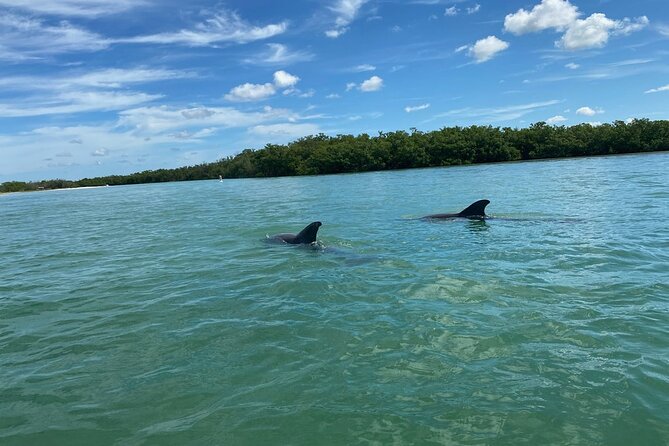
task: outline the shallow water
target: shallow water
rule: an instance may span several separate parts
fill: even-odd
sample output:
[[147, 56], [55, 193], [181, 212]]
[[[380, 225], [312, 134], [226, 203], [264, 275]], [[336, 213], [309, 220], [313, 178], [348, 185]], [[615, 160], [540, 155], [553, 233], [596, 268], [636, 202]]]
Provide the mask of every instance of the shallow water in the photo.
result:
[[[669, 438], [669, 153], [313, 177], [188, 182], [0, 195], [0, 381], [0, 445], [57, 445], [455, 444], [666, 445]], [[266, 234], [297, 231], [313, 220], [321, 220], [320, 250], [266, 243]], [[427, 222], [415, 218], [436, 212], [456, 212], [479, 198], [491, 199], [487, 212], [501, 218], [482, 221], [458, 220]]]

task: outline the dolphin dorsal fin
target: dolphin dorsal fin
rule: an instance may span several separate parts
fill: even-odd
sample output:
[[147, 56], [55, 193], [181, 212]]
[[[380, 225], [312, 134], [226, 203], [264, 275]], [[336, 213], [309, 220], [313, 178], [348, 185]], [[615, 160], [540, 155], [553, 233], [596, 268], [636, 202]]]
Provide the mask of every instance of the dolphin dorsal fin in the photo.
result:
[[459, 213], [458, 216], [463, 217], [478, 217], [478, 216], [482, 217], [486, 215], [485, 210], [486, 206], [491, 202], [487, 199], [483, 199], [475, 202], [470, 205]]
[[298, 243], [312, 243], [316, 241], [317, 234], [318, 230], [322, 224], [320, 221], [316, 221], [309, 224], [303, 230], [299, 232], [295, 238]]

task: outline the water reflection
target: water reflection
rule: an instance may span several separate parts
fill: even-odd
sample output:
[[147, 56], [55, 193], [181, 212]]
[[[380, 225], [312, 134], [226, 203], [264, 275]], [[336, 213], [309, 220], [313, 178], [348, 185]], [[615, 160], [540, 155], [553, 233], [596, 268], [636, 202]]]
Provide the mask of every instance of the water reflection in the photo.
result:
[[485, 232], [489, 230], [489, 226], [485, 220], [481, 219], [482, 220], [471, 219], [467, 221], [467, 229], [471, 232], [476, 233]]

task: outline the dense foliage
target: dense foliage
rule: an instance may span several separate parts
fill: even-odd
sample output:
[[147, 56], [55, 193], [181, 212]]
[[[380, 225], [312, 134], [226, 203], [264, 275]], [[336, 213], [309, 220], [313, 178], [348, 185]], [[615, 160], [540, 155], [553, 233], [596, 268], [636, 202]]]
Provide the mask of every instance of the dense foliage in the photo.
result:
[[385, 133], [381, 132], [376, 137], [366, 134], [329, 136], [322, 134], [302, 138], [285, 145], [268, 144], [261, 150], [247, 150], [216, 162], [172, 169], [151, 170], [132, 174], [101, 177], [76, 181], [54, 180], [38, 182], [7, 182], [0, 185], [0, 192], [86, 186], [115, 185], [217, 178], [221, 175], [226, 178], [263, 177], [326, 174], [439, 166], [537, 159], [602, 155], [669, 150], [669, 121], [653, 121], [643, 119], [627, 122], [620, 121], [596, 126], [581, 124], [569, 127], [548, 125], [543, 121], [521, 129], [486, 126], [451, 127], [429, 132], [422, 132], [415, 129]]

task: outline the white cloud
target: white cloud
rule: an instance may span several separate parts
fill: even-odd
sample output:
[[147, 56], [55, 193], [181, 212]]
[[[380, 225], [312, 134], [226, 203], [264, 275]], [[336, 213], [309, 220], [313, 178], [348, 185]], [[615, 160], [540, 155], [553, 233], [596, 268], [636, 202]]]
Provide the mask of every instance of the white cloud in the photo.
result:
[[182, 130], [178, 132], [168, 135], [169, 136], [175, 139], [184, 141], [188, 140], [191, 141], [200, 139], [205, 138], [212, 135], [216, 133], [216, 128], [206, 128], [196, 131]]
[[237, 102], [246, 102], [263, 100], [268, 98], [276, 93], [276, 89], [273, 83], [258, 84], [246, 83], [231, 89], [229, 93], [224, 96], [226, 100]]
[[341, 97], [339, 94], [333, 93], [331, 94], [329, 94], [325, 97], [328, 99], [337, 99]]
[[346, 92], [356, 89], [365, 92], [371, 92], [380, 90], [383, 86], [383, 79], [375, 75], [357, 85], [355, 82], [350, 82], [346, 84]]
[[547, 123], [552, 125], [555, 124], [567, 121], [567, 120], [568, 119], [561, 115], [557, 115], [547, 119], [546, 122]]
[[416, 106], [408, 106], [404, 108], [405, 112], [410, 113], [417, 111], [424, 110], [430, 107], [430, 105], [431, 104], [428, 103], [424, 104]]
[[8, 60], [23, 60], [57, 54], [72, 52], [101, 50], [109, 46], [110, 42], [99, 35], [73, 25], [64, 20], [56, 25], [49, 25], [40, 20], [14, 14], [0, 12], [0, 58]]
[[610, 31], [616, 28], [617, 22], [608, 18], [604, 14], [596, 13], [583, 20], [577, 20], [570, 26], [562, 37], [556, 44], [559, 47], [569, 50], [574, 50], [603, 47], [608, 41]]
[[663, 24], [657, 24], [655, 27], [658, 33], [665, 37], [669, 37], [669, 25]]
[[[20, 76], [0, 78], [0, 92], [10, 92], [11, 101], [6, 103], [0, 103], [0, 116], [11, 117], [22, 117], [61, 114], [70, 114], [86, 112], [119, 110], [162, 98], [160, 94], [149, 94], [128, 90], [128, 86], [165, 80], [195, 77], [194, 73], [173, 70], [140, 68], [132, 69], [109, 69], [86, 72], [74, 70], [48, 76]], [[15, 96], [11, 95], [18, 92], [22, 94]]]
[[116, 0], [112, 1], [106, 0], [32, 0], [28, 1], [24, 0], [0, 0], [0, 6], [17, 9], [26, 10], [35, 13], [62, 16], [96, 17], [105, 15], [114, 14], [142, 6], [148, 3], [144, 0]]
[[71, 91], [62, 93], [44, 98], [29, 98], [20, 104], [12, 103], [8, 104], [0, 103], [0, 117], [22, 117], [64, 114], [71, 114], [96, 111], [107, 111], [120, 110], [162, 98], [162, 95], [152, 95], [139, 92], [91, 91], [85, 91], [77, 92]]
[[349, 71], [356, 72], [360, 72], [375, 71], [376, 69], [377, 68], [373, 65], [369, 64], [362, 64], [354, 67]]
[[249, 132], [257, 135], [261, 135], [277, 137], [282, 137], [291, 139], [320, 133], [321, 131], [316, 124], [306, 123], [297, 124], [291, 123], [277, 123], [279, 124], [257, 125], [250, 128]]
[[645, 91], [646, 94], [650, 93], [654, 93], [666, 91], [669, 91], [669, 84], [659, 87], [650, 89]]
[[206, 107], [194, 107], [196, 108], [186, 109], [181, 111], [181, 115], [187, 119], [205, 119], [210, 117], [217, 113], [215, 110], [204, 108]]
[[300, 78], [296, 76], [290, 74], [282, 70], [274, 72], [274, 84], [279, 88], [286, 88], [291, 87], [295, 85], [299, 82]]
[[[190, 46], [206, 46], [224, 42], [246, 43], [275, 36], [286, 31], [288, 24], [284, 22], [259, 27], [251, 25], [232, 12], [222, 11], [190, 29], [186, 29], [176, 32], [123, 38], [109, 39], [65, 21], [54, 24], [49, 24], [39, 19], [0, 11], [0, 59], [16, 61], [27, 60], [51, 55], [75, 52], [91, 52], [101, 50], [118, 43], [178, 44]], [[67, 3], [64, 5], [83, 5], [85, 1]], [[46, 7], [49, 3], [41, 1], [37, 4]], [[300, 55], [301, 59], [305, 57], [304, 53]]]
[[569, 27], [579, 16], [578, 8], [566, 0], [543, 0], [540, 4], [536, 6], [529, 12], [522, 8], [513, 14], [509, 14], [505, 17], [504, 26], [505, 31], [518, 35], [550, 29], [563, 30]]
[[297, 90], [292, 88], [299, 82], [300, 78], [282, 70], [274, 72], [273, 78], [274, 83], [255, 84], [251, 83], [247, 83], [234, 87], [224, 96], [226, 100], [237, 102], [247, 102], [264, 100], [272, 96], [277, 93], [277, 89], [287, 89], [284, 94], [298, 93], [302, 93]]
[[620, 35], [627, 35], [633, 32], [637, 32], [649, 25], [649, 20], [646, 16], [642, 16], [632, 20], [626, 17], [621, 21], [617, 21], [617, 25], [616, 27], [615, 34]]
[[348, 28], [344, 27], [344, 28], [328, 30], [325, 31], [325, 35], [330, 38], [334, 39], [339, 37], [348, 31]]
[[195, 47], [202, 46], [207, 46], [218, 43], [225, 42], [246, 43], [269, 38], [284, 33], [288, 27], [287, 23], [283, 22], [261, 26], [255, 26], [248, 23], [233, 12], [222, 10], [213, 16], [198, 24], [192, 29], [183, 29], [177, 32], [155, 34], [121, 39], [117, 39], [116, 42], [129, 43], [180, 44]]
[[446, 8], [444, 12], [444, 16], [455, 16], [457, 15], [459, 11], [457, 7], [453, 6], [449, 6], [451, 7]]
[[361, 91], [366, 92], [372, 92], [380, 90], [383, 86], [383, 79], [378, 76], [372, 76], [372, 77], [362, 82], [359, 87]]
[[245, 127], [278, 120], [299, 120], [299, 116], [286, 109], [278, 109], [267, 106], [260, 111], [254, 112], [243, 112], [235, 108], [227, 107], [198, 107], [183, 109], [164, 106], [157, 106], [153, 107], [144, 107], [121, 111], [119, 121], [116, 127], [120, 129], [129, 129], [143, 136], [154, 137], [168, 132], [172, 133], [184, 129], [194, 132], [206, 128], [214, 128], [218, 127], [227, 128]]
[[478, 40], [474, 45], [469, 48], [469, 55], [475, 59], [478, 64], [489, 60], [495, 56], [498, 53], [505, 50], [509, 47], [509, 43], [501, 40], [495, 36], [489, 36], [485, 38]]
[[467, 14], [471, 15], [472, 14], [477, 13], [480, 9], [481, 5], [480, 4], [476, 4], [472, 7], [468, 7], [467, 10]]
[[338, 38], [348, 30], [348, 26], [357, 16], [360, 9], [368, 0], [336, 0], [332, 6], [328, 7], [335, 15], [335, 28], [325, 31], [325, 36], [332, 38]]
[[595, 114], [599, 114], [604, 113], [604, 111], [600, 109], [594, 109], [590, 107], [586, 106], [584, 106], [576, 110], [576, 114], [586, 116], [594, 116]]
[[473, 108], [469, 107], [461, 109], [454, 110], [436, 115], [435, 118], [454, 117], [469, 122], [473, 119], [477, 119], [484, 122], [493, 122], [506, 121], [516, 119], [543, 108], [562, 102], [558, 100], [548, 100], [550, 101], [539, 102], [517, 105], [487, 108]]
[[579, 66], [581, 65], [574, 63], [567, 63], [565, 66], [565, 67], [570, 69], [575, 70], [581, 67]]
[[109, 150], [105, 148], [99, 148], [92, 152], [91, 155], [97, 157], [103, 157], [108, 155], [109, 154]]
[[585, 19], [578, 19], [581, 15], [577, 7], [573, 5], [567, 0], [542, 0], [540, 4], [536, 6], [529, 12], [522, 8], [515, 13], [505, 16], [504, 30], [518, 35], [551, 29], [565, 33], [556, 43], [556, 46], [567, 50], [577, 50], [603, 47], [608, 41], [610, 35], [626, 35], [642, 29], [648, 25], [649, 21], [646, 16], [639, 17], [633, 20], [628, 18], [621, 20], [612, 20], [602, 13], [595, 13]]
[[101, 89], [116, 89], [123, 88], [129, 85], [148, 83], [165, 80], [181, 79], [195, 77], [195, 73], [183, 71], [140, 67], [127, 69], [106, 69], [87, 72], [82, 72], [74, 70], [65, 72], [60, 75], [52, 75], [48, 77], [28, 76], [6, 77], [0, 79], [0, 89], [4, 88], [29, 91], [40, 90], [46, 90], [51, 92], [84, 88]]
[[267, 50], [261, 52], [255, 56], [244, 60], [245, 63], [260, 65], [287, 65], [300, 62], [313, 60], [314, 56], [313, 54], [305, 51], [291, 51], [285, 44], [269, 43], [267, 46]]

